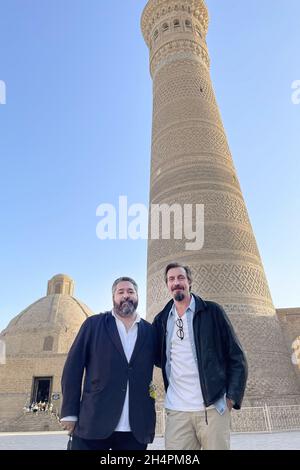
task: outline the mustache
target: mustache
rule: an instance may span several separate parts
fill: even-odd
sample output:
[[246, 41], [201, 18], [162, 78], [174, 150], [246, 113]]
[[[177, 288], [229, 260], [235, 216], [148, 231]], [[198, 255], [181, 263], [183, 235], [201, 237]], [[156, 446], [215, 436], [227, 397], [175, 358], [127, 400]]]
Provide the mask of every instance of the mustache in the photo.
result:
[[172, 289], [172, 291], [180, 289], [183, 290], [185, 289], [183, 287], [179, 285], [175, 285]]
[[120, 306], [124, 305], [125, 303], [129, 304], [134, 305], [134, 301], [130, 299], [126, 299], [128, 300], [123, 300], [120, 302]]

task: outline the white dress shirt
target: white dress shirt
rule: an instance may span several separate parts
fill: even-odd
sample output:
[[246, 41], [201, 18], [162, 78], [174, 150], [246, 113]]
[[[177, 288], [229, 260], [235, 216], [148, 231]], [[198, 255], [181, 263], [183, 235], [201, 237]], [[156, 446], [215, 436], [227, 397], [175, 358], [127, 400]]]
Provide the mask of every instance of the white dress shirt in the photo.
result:
[[[137, 323], [141, 322], [140, 321], [140, 317], [138, 313], [136, 318], [130, 329], [127, 332], [125, 325], [112, 311], [112, 315], [116, 318], [116, 323], [120, 337], [124, 351], [126, 357], [128, 362], [130, 361], [135, 345], [137, 337], [138, 329]], [[131, 431], [129, 420], [129, 384], [127, 381], [127, 387], [125, 399], [123, 408], [121, 416], [118, 424], [115, 431], [127, 432]]]

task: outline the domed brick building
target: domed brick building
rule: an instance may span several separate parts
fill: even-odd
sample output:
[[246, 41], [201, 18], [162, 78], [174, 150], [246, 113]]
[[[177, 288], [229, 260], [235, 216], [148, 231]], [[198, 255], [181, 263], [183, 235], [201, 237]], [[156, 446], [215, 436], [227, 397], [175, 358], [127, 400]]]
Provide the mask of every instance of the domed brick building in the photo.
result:
[[47, 295], [38, 300], [12, 319], [7, 328], [0, 333], [1, 348], [6, 350], [6, 362], [0, 366], [0, 431], [43, 430], [59, 428], [58, 420], [54, 419], [54, 414], [27, 411], [32, 403], [52, 403], [51, 409], [59, 414], [61, 403], [61, 388], [60, 383], [62, 371], [68, 352], [81, 325], [87, 317], [94, 313], [83, 303], [73, 296], [74, 288], [74, 282], [68, 275], [58, 274], [51, 279], [48, 283]]

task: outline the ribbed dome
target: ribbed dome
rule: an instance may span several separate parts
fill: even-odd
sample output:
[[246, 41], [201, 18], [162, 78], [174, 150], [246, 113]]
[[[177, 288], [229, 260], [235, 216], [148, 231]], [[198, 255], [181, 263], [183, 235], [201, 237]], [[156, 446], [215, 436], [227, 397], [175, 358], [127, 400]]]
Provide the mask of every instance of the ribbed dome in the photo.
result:
[[[93, 313], [86, 305], [70, 295], [65, 293], [59, 294], [51, 293], [45, 297], [41, 298], [21, 312], [19, 315], [12, 319], [6, 329], [1, 332], [0, 338], [6, 342], [6, 350], [8, 355], [58, 353], [67, 353], [76, 335], [85, 319], [93, 314]], [[74, 281], [66, 275], [57, 275], [48, 283], [48, 293], [49, 291], [49, 283], [57, 284], [57, 280], [62, 283], [65, 281], [72, 285], [72, 292], [74, 285]], [[65, 286], [62, 285], [62, 292], [66, 291]]]
[[24, 310], [17, 316], [13, 318], [4, 332], [11, 332], [21, 329], [24, 331], [25, 329], [51, 327], [55, 326], [71, 328], [72, 327], [78, 328], [88, 316], [92, 315], [91, 310], [83, 303], [68, 295], [58, 294], [52, 294], [38, 300]]

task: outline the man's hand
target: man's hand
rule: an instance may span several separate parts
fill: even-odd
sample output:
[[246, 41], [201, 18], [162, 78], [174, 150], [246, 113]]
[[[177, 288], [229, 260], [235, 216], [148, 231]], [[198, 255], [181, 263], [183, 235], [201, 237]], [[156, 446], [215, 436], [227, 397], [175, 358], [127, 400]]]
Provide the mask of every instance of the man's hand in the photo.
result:
[[231, 399], [227, 398], [226, 397], [227, 406], [229, 411], [231, 411], [233, 407], [234, 403]]
[[69, 434], [72, 434], [74, 430], [76, 423], [75, 421], [60, 421], [61, 426], [62, 424], [63, 429], [68, 431]]

